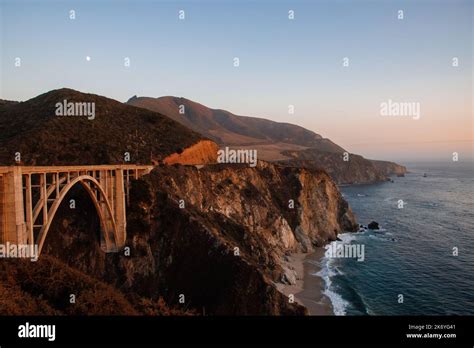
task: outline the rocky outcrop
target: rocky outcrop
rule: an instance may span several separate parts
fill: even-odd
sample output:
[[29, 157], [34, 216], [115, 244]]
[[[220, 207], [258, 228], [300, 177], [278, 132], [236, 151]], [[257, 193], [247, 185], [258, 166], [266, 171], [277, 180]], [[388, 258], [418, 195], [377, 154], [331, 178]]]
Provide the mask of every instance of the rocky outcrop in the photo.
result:
[[376, 221], [372, 221], [368, 224], [367, 228], [368, 226], [368, 229], [375, 230], [379, 230], [379, 225]]

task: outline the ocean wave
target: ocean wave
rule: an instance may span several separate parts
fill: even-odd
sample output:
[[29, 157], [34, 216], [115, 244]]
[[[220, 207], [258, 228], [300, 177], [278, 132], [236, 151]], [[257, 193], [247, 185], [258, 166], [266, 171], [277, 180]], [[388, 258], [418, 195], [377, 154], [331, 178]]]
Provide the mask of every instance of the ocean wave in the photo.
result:
[[[333, 283], [332, 278], [336, 276], [344, 276], [344, 274], [339, 267], [335, 265], [336, 259], [324, 256], [320, 262], [321, 270], [313, 275], [315, 275], [323, 279], [325, 286], [323, 294], [328, 297], [331, 302], [333, 309], [334, 315], [346, 315], [347, 309], [351, 304], [346, 300], [337, 292]], [[338, 235], [340, 241], [333, 241], [325, 246], [326, 250], [332, 247], [332, 243], [338, 243], [349, 244], [357, 238], [356, 233], [343, 233]]]
[[322, 266], [320, 271], [315, 274], [323, 279], [325, 284], [325, 288], [323, 294], [328, 297], [331, 302], [333, 309], [334, 315], [346, 315], [347, 307], [349, 306], [349, 302], [343, 299], [342, 296], [333, 290], [332, 282], [331, 278], [337, 274], [337, 273], [333, 271], [329, 265], [329, 260], [324, 256]]
[[[346, 233], [342, 233], [338, 235], [338, 237], [341, 241], [342, 243], [347, 244], [354, 240], [358, 237], [356, 233], [352, 232], [348, 232]], [[329, 243], [327, 246], [331, 245], [332, 243], [336, 243], [336, 241]]]

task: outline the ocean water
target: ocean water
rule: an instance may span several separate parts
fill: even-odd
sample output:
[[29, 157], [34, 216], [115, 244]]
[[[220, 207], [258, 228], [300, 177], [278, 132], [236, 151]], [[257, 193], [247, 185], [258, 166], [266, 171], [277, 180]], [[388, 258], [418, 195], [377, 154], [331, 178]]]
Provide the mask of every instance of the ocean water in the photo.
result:
[[[409, 172], [405, 177], [393, 177], [394, 183], [388, 182], [370, 185], [343, 186], [341, 190], [357, 217], [360, 224], [366, 225], [373, 219], [380, 224], [382, 230], [342, 234], [340, 243], [364, 245], [365, 260], [360, 262], [353, 258], [323, 258], [319, 275], [325, 279], [325, 293], [330, 298], [336, 315], [474, 315], [474, 164], [455, 162], [449, 164], [426, 163], [422, 164], [407, 164]], [[404, 200], [403, 208], [399, 208], [398, 200]], [[458, 256], [453, 256], [454, 248], [458, 249]]]

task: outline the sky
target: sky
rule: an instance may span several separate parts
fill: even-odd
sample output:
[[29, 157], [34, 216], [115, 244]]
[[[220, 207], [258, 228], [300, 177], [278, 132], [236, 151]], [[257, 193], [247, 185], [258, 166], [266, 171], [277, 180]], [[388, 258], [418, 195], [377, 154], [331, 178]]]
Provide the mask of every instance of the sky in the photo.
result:
[[[334, 141], [349, 151], [370, 158], [393, 160], [447, 160], [457, 151], [461, 160], [473, 156], [473, 0], [344, 1], [340, 0], [287, 1], [205, 0], [171, 1], [119, 0], [114, 1], [0, 0], [0, 36], [1, 54], [0, 99], [25, 100], [53, 89], [65, 87], [127, 101], [132, 95], [155, 97], [170, 95], [185, 97], [213, 108], [225, 109], [239, 115], [253, 116], [300, 125]], [[419, 116], [381, 115], [381, 103], [418, 103], [420, 110]], [[185, 20], [179, 18], [180, 10], [184, 10]], [[21, 58], [21, 66], [15, 66], [16, 58]], [[70, 18], [70, 10], [75, 10], [75, 19]], [[294, 11], [294, 19], [289, 19], [289, 10]], [[130, 66], [125, 66], [125, 58], [130, 58]], [[289, 105], [294, 105], [294, 113], [289, 113]], [[399, 19], [399, 10], [403, 10], [403, 19]], [[240, 64], [236, 68], [234, 58], [238, 58]], [[455, 56], [459, 65], [452, 66]]]

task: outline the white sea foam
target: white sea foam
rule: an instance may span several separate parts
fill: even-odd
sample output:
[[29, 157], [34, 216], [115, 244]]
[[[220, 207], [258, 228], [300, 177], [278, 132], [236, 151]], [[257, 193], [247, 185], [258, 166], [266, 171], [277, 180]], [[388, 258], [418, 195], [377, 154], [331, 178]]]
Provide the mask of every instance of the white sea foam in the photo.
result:
[[[332, 277], [344, 274], [339, 268], [335, 266], [336, 259], [324, 256], [321, 260], [321, 270], [314, 275], [321, 277], [324, 281], [325, 287], [323, 294], [329, 298], [331, 302], [333, 309], [335, 315], [345, 315], [348, 307], [350, 303], [344, 299], [342, 297], [335, 289], [332, 281]], [[332, 243], [339, 243], [348, 244], [357, 238], [357, 233], [343, 233], [338, 236], [341, 241], [334, 241], [326, 245], [325, 248], [326, 250], [330, 248]]]
[[[357, 238], [357, 234], [355, 233], [341, 233], [343, 234], [339, 234], [338, 237], [344, 244], [349, 244], [349, 243]], [[336, 242], [333, 242], [330, 244], [334, 243]]]
[[329, 298], [331, 302], [333, 309], [335, 315], [346, 315], [346, 309], [349, 304], [347, 301], [342, 298], [342, 296], [333, 290], [332, 282], [331, 278], [337, 274], [331, 268], [330, 264], [332, 260], [324, 257], [322, 261], [321, 270], [315, 274], [323, 279], [325, 284], [325, 288], [323, 294]]

